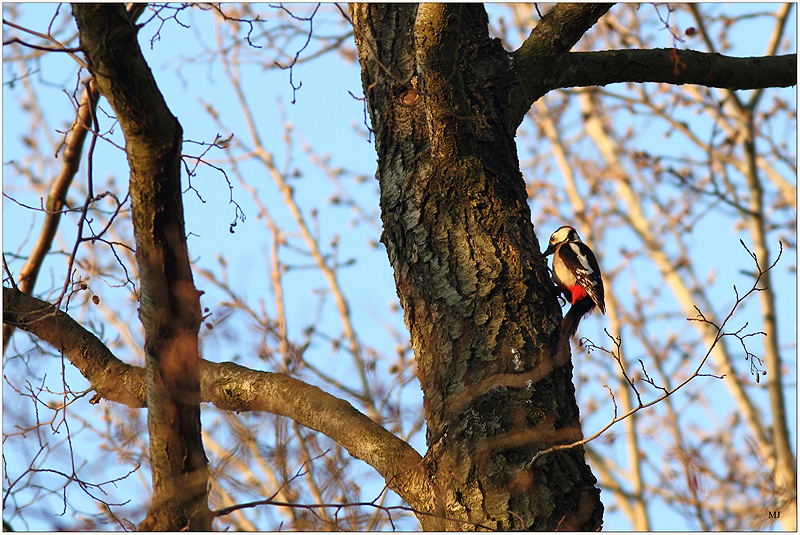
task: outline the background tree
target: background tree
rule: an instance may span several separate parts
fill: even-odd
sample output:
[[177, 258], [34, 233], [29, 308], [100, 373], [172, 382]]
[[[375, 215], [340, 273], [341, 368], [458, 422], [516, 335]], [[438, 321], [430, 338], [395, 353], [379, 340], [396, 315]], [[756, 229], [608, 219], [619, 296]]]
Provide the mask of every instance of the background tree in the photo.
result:
[[[792, 318], [793, 296], [773, 291], [793, 280], [794, 266], [785, 258], [769, 272], [780, 248], [795, 248], [794, 155], [794, 92], [734, 90], [795, 84], [796, 56], [778, 56], [794, 47], [793, 9], [731, 14], [721, 7], [540, 6], [499, 7], [491, 20], [479, 5], [314, 7], [156, 6], [126, 15], [118, 6], [85, 6], [57, 11], [47, 28], [32, 25], [15, 6], [6, 6], [6, 103], [16, 98], [31, 123], [18, 123], [22, 144], [6, 147], [4, 191], [4, 322], [34, 334], [13, 336], [4, 355], [4, 515], [13, 527], [63, 520], [51, 514], [71, 510], [77, 523], [49, 527], [94, 527], [103, 522], [153, 528], [216, 521], [213, 526], [372, 529], [412, 526], [407, 507], [381, 485], [399, 494], [424, 528], [516, 527], [589, 529], [600, 525], [603, 507], [581, 446], [540, 454], [600, 430], [615, 416], [638, 411], [585, 447], [608, 511], [604, 525], [672, 529], [654, 522], [663, 509], [678, 511], [690, 528], [747, 529], [779, 521], [791, 529], [796, 501], [793, 434], [795, 385], [783, 382], [793, 371]], [[557, 345], [560, 316], [530, 219], [546, 232], [571, 221], [600, 256], [608, 292], [607, 338], [598, 330], [574, 356], [581, 422], [574, 402], [569, 347]], [[369, 168], [350, 172], [338, 164], [373, 149], [363, 138], [376, 143], [383, 237], [411, 339], [401, 333], [395, 314], [364, 313], [366, 277], [386, 267]], [[325, 69], [318, 99], [302, 100], [313, 78], [304, 63], [354, 59], [353, 34], [361, 62], [364, 103], [347, 95]], [[772, 24], [763, 58], [738, 59], [679, 50], [690, 34], [699, 51], [726, 52], [738, 29], [755, 18]], [[262, 78], [269, 67], [315, 128], [298, 133], [296, 110], [276, 106], [282, 139], [266, 126]], [[326, 157], [308, 143], [328, 143], [338, 103], [372, 119], [355, 129], [362, 139]], [[62, 141], [49, 124], [48, 88], [69, 88], [78, 117], [57, 160], [51, 157]], [[153, 77], [138, 50], [148, 41], [153, 50], [188, 50]], [[94, 82], [76, 84], [74, 63], [43, 49], [79, 46]], [[187, 99], [160, 81], [170, 75], [194, 89], [198, 68], [215, 89]], [[253, 266], [253, 215], [264, 227], [264, 267]], [[92, 124], [85, 176], [73, 183], [85, 127]], [[745, 275], [708, 272], [719, 260], [700, 253], [709, 246]], [[684, 389], [645, 410], [637, 410], [694, 376]], [[698, 85], [595, 86], [624, 81]], [[144, 487], [153, 500], [122, 501]], [[204, 403], [202, 444], [197, 413], [198, 391]], [[343, 232], [342, 210], [350, 212], [354, 229]], [[137, 34], [130, 20], [141, 14], [144, 26]], [[191, 34], [197, 38], [191, 49], [177, 48]], [[753, 287], [761, 300], [739, 300]], [[415, 376], [426, 397], [420, 410]], [[51, 279], [32, 288], [39, 272]], [[130, 167], [130, 183], [115, 174]]]

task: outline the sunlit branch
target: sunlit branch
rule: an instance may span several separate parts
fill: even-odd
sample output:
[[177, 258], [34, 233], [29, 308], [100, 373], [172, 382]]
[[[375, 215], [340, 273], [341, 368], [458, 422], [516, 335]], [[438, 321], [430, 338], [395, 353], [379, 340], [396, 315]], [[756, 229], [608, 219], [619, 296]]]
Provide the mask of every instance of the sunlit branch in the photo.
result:
[[351, 507], [372, 507], [385, 512], [393, 528], [394, 524], [391, 514], [392, 511], [404, 511], [413, 513], [419, 515], [455, 522], [459, 524], [490, 531], [495, 531], [493, 528], [483, 525], [465, 520], [457, 519], [415, 509], [408, 506], [386, 506], [379, 504], [377, 500], [369, 502], [337, 503], [339, 504], [330, 503], [308, 504], [281, 502], [270, 499], [265, 499], [241, 504], [214, 511], [215, 516], [223, 516], [237, 510], [265, 505], [283, 506], [288, 507], [311, 510], [319, 508], [333, 509], [337, 512], [343, 509]]
[[50, 51], [60, 51], [65, 52], [71, 56], [82, 68], [87, 68], [86, 64], [82, 59], [74, 54], [81, 49], [72, 49], [65, 46], [49, 34], [43, 34], [16, 24], [12, 22], [3, 19], [3, 24], [46, 40], [51, 42], [57, 47], [53, 49], [31, 45], [22, 41], [17, 38], [4, 42], [4, 45], [14, 42], [39, 50]]
[[[345, 401], [334, 397], [318, 388], [282, 374], [256, 371], [231, 363], [214, 363], [202, 360], [200, 367], [202, 400], [225, 410], [242, 411], [263, 411], [291, 418], [302, 425], [322, 432], [346, 448], [354, 457], [364, 460], [385, 477], [389, 486], [400, 493], [405, 485], [421, 484], [422, 471], [421, 456], [406, 443], [358, 411]], [[57, 348], [79, 369], [98, 393], [93, 402], [103, 398], [122, 403], [134, 408], [146, 406], [144, 369], [120, 362], [102, 342], [63, 312], [42, 301], [13, 289], [3, 287], [4, 322], [28, 331]], [[374, 444], [383, 444], [379, 449]], [[230, 385], [238, 385], [234, 390]]]

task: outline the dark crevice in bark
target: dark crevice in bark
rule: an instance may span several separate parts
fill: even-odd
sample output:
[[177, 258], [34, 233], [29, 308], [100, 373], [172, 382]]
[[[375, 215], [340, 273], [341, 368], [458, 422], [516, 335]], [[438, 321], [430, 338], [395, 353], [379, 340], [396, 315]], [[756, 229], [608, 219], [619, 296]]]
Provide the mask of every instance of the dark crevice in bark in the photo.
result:
[[[509, 125], [505, 108], [513, 76], [512, 66], [498, 42], [489, 39], [483, 6], [428, 8], [414, 15], [410, 9], [356, 4], [350, 8], [356, 24], [364, 87], [375, 129], [385, 242], [415, 353], [428, 426], [428, 462], [435, 467], [434, 488], [447, 516], [501, 529], [519, 528], [552, 529], [565, 522], [575, 529], [593, 529], [601, 525], [602, 509], [597, 488], [579, 447], [539, 462], [535, 467], [525, 466], [536, 452], [553, 444], [581, 438], [568, 355], [556, 347], [560, 312], [532, 225], [514, 139], [515, 125]], [[419, 62], [400, 79], [418, 76], [420, 98], [409, 106], [397, 99], [399, 82], [388, 76], [374, 76], [379, 62], [384, 65], [408, 64], [369, 43], [375, 34], [386, 34], [384, 19], [397, 22], [395, 40], [407, 40], [393, 50], [413, 51]], [[566, 500], [553, 481], [568, 474], [568, 492], [591, 502], [588, 513], [579, 511], [579, 498]], [[416, 35], [403, 34], [402, 29], [414, 26]], [[438, 9], [435, 24], [428, 22], [433, 9]], [[452, 61], [441, 62], [440, 51]], [[394, 11], [377, 17], [375, 11]], [[464, 528], [452, 522], [447, 529]]]

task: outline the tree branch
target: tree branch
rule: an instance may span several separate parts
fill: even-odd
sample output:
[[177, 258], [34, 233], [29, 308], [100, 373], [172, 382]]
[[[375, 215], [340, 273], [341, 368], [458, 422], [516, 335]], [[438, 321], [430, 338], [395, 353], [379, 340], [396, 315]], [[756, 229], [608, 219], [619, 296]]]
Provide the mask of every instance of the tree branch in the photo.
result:
[[560, 58], [569, 51], [588, 30], [612, 7], [614, 3], [592, 4], [577, 4], [561, 3], [555, 5], [540, 21], [525, 41], [515, 53], [515, 62], [518, 69], [526, 69], [526, 63], [540, 63], [543, 56], [551, 60]]
[[262, 411], [290, 418], [299, 424], [322, 433], [343, 446], [353, 457], [365, 461], [384, 477], [388, 486], [406, 500], [414, 509], [427, 510], [414, 496], [421, 495], [421, 487], [428, 485], [424, 476], [423, 459], [412, 447], [357, 410], [349, 403], [304, 382], [281, 373], [262, 372], [231, 363], [213, 363], [203, 360], [201, 364], [201, 388], [203, 401], [212, 403], [220, 409], [238, 411]]
[[556, 5], [545, 14], [519, 49], [512, 54], [513, 63], [519, 77], [509, 93], [509, 113], [507, 119], [511, 124], [518, 125], [532, 104], [549, 90], [552, 81], [561, 74], [564, 68], [562, 59], [586, 32], [611, 8], [613, 4], [565, 4]]
[[[592, 349], [599, 349], [612, 354], [620, 366], [626, 382], [634, 391], [639, 399], [637, 405], [621, 415], [617, 414], [616, 405], [614, 418], [593, 435], [571, 443], [563, 443], [541, 450], [535, 454], [529, 462], [531, 466], [543, 456], [553, 452], [584, 445], [594, 440], [603, 434], [613, 425], [634, 415], [640, 411], [655, 405], [666, 399], [698, 377], [705, 376], [715, 377], [720, 379], [726, 376], [701, 373], [703, 367], [720, 341], [726, 336], [735, 336], [742, 344], [746, 355], [753, 358], [744, 345], [744, 338], [751, 335], [740, 335], [747, 324], [735, 332], [725, 332], [725, 327], [731, 319], [739, 306], [753, 293], [760, 293], [765, 289], [759, 286], [763, 279], [775, 266], [780, 259], [782, 249], [772, 264], [763, 269], [759, 264], [756, 255], [749, 250], [742, 240], [739, 241], [756, 262], [757, 273], [750, 289], [740, 297], [734, 285], [736, 300], [727, 315], [718, 326], [704, 316], [698, 307], [694, 307], [698, 317], [687, 318], [687, 321], [695, 321], [709, 325], [714, 333], [714, 340], [692, 373], [675, 387], [668, 388], [659, 386], [648, 376], [643, 364], [642, 366], [645, 377], [639, 379], [664, 392], [658, 397], [647, 402], [643, 402], [633, 382], [627, 375], [621, 360], [616, 354], [603, 348], [592, 344]], [[606, 335], [614, 339], [609, 332], [605, 330]], [[617, 341], [617, 351], [619, 346]]]
[[58, 310], [51, 304], [31, 296], [17, 289], [10, 288], [3, 286], [3, 324], [12, 326], [28, 332], [47, 342], [67, 357], [70, 361], [90, 383], [98, 396], [135, 408], [146, 407], [146, 398], [144, 368], [129, 365], [117, 359], [109, 349], [94, 335], [62, 311]]
[[788, 87], [797, 84], [797, 54], [777, 56], [738, 58], [718, 54], [676, 49], [620, 50], [569, 53], [570, 49], [591, 26], [610, 8], [612, 4], [558, 4], [543, 17], [520, 48], [512, 54], [515, 69], [519, 77], [509, 92], [508, 120], [518, 125], [533, 102], [551, 90], [561, 88], [594, 86], [625, 82], [658, 82], [674, 84], [693, 84], [737, 90], [756, 89], [768, 87]]
[[665, 49], [635, 49], [592, 52], [577, 52], [568, 54], [560, 64], [560, 73], [550, 83], [547, 90], [560, 88], [593, 86], [624, 82], [660, 82], [678, 85], [693, 84], [737, 90], [755, 89], [769, 87], [788, 87], [797, 84], [797, 54], [776, 56], [739, 58], [689, 50]]
[[[73, 179], [79, 168], [83, 146], [87, 132], [91, 130], [97, 102], [97, 94], [89, 94], [90, 89], [95, 91], [91, 84], [85, 84], [76, 112], [76, 117], [66, 135], [62, 144], [63, 148], [62, 166], [51, 185], [46, 204], [47, 211], [39, 235], [33, 249], [18, 275], [20, 289], [26, 293], [32, 293], [41, 265], [50, 249], [58, 228], [62, 211], [66, 203], [66, 196]], [[130, 3], [127, 7], [132, 21], [136, 21], [146, 5]], [[7, 347], [14, 330], [11, 326], [3, 328], [3, 350]], [[50, 35], [35, 34], [56, 42]]]
[[[75, 119], [64, 140], [64, 149], [61, 168], [51, 184], [46, 203], [46, 212], [38, 238], [27, 260], [18, 273], [19, 288], [26, 293], [32, 293], [41, 267], [55, 237], [66, 202], [67, 194], [73, 179], [79, 168], [83, 146], [87, 133], [91, 128], [92, 119], [97, 103], [97, 95], [92, 96], [89, 92], [91, 84], [87, 84], [82, 94]], [[7, 347], [14, 330], [12, 326], [3, 326], [3, 349]]]
[[[248, 411], [262, 411], [289, 418], [304, 426], [322, 433], [343, 446], [353, 457], [365, 461], [385, 478], [387, 486], [396, 492], [413, 508], [420, 511], [429, 510], [416, 496], [432, 496], [425, 489], [429, 484], [424, 474], [423, 458], [408, 444], [354, 408], [351, 404], [302, 381], [283, 374], [257, 371], [230, 362], [218, 363], [200, 360], [201, 401], [214, 404], [217, 408], [239, 412]], [[62, 311], [54, 309], [51, 304], [11, 288], [3, 287], [3, 322], [28, 332], [49, 343], [69, 359], [98, 393], [92, 402], [97, 402], [100, 397], [135, 408], [145, 408], [145, 369], [121, 361], [95, 336]]]
[[137, 40], [138, 29], [122, 4], [76, 4], [72, 10], [79, 30], [80, 44], [97, 87], [113, 108], [125, 136], [127, 157], [130, 168], [130, 190], [137, 263], [140, 277], [140, 301], [139, 314], [145, 333], [148, 421], [154, 494], [152, 506], [140, 530], [180, 530], [185, 528], [210, 530], [212, 518], [207, 504], [208, 486], [207, 460], [201, 442], [198, 332], [202, 319], [198, 290], [194, 286], [186, 242], [180, 179], [181, 165], [182, 127], [169, 109], [143, 56]]

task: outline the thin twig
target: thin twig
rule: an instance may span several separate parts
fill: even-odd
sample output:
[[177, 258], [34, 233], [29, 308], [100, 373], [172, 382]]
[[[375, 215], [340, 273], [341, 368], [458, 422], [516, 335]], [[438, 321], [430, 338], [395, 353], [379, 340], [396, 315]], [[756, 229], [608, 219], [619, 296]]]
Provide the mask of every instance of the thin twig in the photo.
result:
[[[758, 272], [752, 287], [741, 297], [735, 289], [737, 298], [730, 311], [721, 324], [717, 326], [705, 317], [700, 310], [695, 307], [698, 312], [698, 318], [687, 318], [688, 321], [698, 321], [710, 324], [716, 329], [717, 333], [713, 342], [691, 375], [675, 387], [666, 391], [663, 395], [647, 403], [640, 402], [637, 406], [620, 416], [616, 416], [616, 408], [614, 418], [596, 433], [586, 438], [572, 443], [556, 445], [537, 452], [527, 464], [528, 467], [533, 466], [536, 461], [546, 454], [561, 450], [569, 449], [583, 445], [594, 440], [603, 434], [615, 424], [646, 408], [653, 406], [675, 393], [697, 377], [709, 376], [721, 379], [725, 376], [717, 376], [701, 373], [702, 368], [708, 359], [717, 343], [725, 336], [734, 336], [744, 344], [744, 337], [749, 335], [740, 335], [742, 329], [729, 333], [723, 331], [726, 325], [742, 302], [755, 292], [763, 290], [757, 286], [764, 274], [774, 268], [782, 254], [782, 245], [775, 261], [765, 269], [761, 268], [756, 257], [740, 239], [741, 244], [755, 261]], [[759, 372], [763, 376], [766, 372], [756, 370], [756, 378], [758, 383]]]

